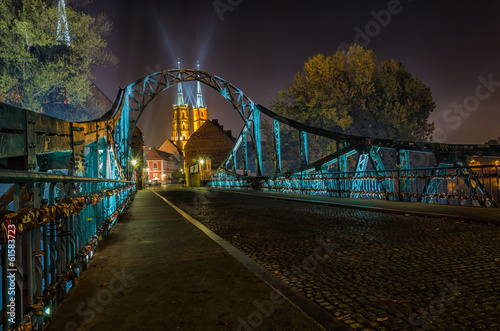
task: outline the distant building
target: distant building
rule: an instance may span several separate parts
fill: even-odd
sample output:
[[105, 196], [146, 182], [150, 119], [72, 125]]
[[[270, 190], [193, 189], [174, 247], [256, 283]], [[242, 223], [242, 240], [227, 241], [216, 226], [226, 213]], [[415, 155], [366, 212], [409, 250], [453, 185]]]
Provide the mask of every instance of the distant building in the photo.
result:
[[[203, 97], [201, 87], [201, 83], [197, 81], [197, 95], [195, 107], [185, 103], [183, 94], [182, 83], [178, 83], [177, 103], [174, 104], [172, 112], [173, 116], [172, 121], [172, 142], [182, 150], [183, 150], [192, 133], [191, 132], [191, 121], [193, 124], [193, 133], [199, 129], [208, 118], [208, 112]], [[178, 66], [180, 69], [180, 62], [178, 62]], [[190, 116], [192, 111], [192, 117]], [[199, 70], [199, 63], [198, 68]]]
[[185, 159], [184, 166], [184, 171], [186, 175], [186, 179], [188, 186], [199, 186], [202, 179], [208, 179], [216, 172], [218, 168], [226, 158], [231, 151], [234, 145], [234, 141], [230, 131], [224, 131], [222, 126], [219, 125], [217, 119], [212, 121], [206, 121], [190, 138], [186, 144], [184, 150], [184, 155]]
[[147, 166], [146, 170], [149, 178], [149, 183], [165, 184], [173, 182], [173, 173], [182, 169], [182, 162], [177, 159], [173, 154], [162, 151], [155, 148], [150, 148], [144, 151]]
[[171, 141], [173, 140], [166, 140], [157, 150], [162, 151], [173, 155], [178, 161], [182, 163], [183, 161], [182, 150]]

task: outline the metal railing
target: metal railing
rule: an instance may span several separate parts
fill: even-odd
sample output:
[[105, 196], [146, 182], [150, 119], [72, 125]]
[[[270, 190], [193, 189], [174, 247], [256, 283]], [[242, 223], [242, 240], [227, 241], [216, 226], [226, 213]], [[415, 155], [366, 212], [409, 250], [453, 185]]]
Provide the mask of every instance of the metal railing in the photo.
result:
[[0, 182], [10, 187], [4, 197], [11, 195], [12, 203], [0, 205], [0, 218], [3, 231], [1, 245], [1, 330], [43, 330], [44, 322], [59, 305], [82, 272], [97, 248], [113, 226], [117, 218], [134, 196], [136, 186], [133, 182], [29, 172], [0, 170]]
[[472, 167], [446, 167], [403, 170], [399, 169], [392, 170], [304, 174], [296, 174], [288, 176], [261, 177], [255, 178], [236, 176], [225, 173], [218, 174], [210, 182], [210, 187], [249, 190], [255, 189], [265, 191], [355, 198], [378, 199], [401, 201], [418, 202], [496, 207], [500, 206], [499, 166], [474, 166]]

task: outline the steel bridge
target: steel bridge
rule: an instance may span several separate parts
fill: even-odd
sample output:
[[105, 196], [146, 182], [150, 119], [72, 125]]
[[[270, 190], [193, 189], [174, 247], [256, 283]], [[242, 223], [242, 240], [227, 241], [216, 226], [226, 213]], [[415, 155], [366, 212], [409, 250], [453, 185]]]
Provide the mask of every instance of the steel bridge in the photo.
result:
[[136, 190], [142, 188], [142, 135], [136, 125], [147, 106], [158, 94], [177, 84], [196, 80], [216, 90], [228, 101], [241, 117], [243, 125], [232, 151], [216, 173], [206, 184], [216, 188], [274, 191], [326, 196], [496, 207], [500, 204], [498, 165], [483, 161], [500, 156], [500, 146], [480, 145], [459, 145], [392, 140], [349, 135], [307, 126], [279, 115], [260, 105], [256, 104], [239, 89], [222, 78], [206, 72], [192, 69], [171, 69], [149, 75], [120, 90], [112, 108], [101, 118], [88, 122], [75, 123], [57, 119], [6, 104], [0, 104], [0, 213], [3, 232], [1, 251], [1, 330], [16, 330], [43, 329], [44, 322], [63, 299], [119, 216], [133, 198]]

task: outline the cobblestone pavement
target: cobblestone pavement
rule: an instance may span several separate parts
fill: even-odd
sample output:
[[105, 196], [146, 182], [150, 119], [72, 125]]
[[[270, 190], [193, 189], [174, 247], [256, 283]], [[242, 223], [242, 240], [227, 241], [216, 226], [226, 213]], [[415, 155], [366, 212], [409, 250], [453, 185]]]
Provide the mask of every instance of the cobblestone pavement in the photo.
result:
[[307, 296], [354, 330], [500, 330], [500, 227], [487, 225], [373, 212], [219, 192], [207, 190], [169, 189], [161, 194], [294, 288]]

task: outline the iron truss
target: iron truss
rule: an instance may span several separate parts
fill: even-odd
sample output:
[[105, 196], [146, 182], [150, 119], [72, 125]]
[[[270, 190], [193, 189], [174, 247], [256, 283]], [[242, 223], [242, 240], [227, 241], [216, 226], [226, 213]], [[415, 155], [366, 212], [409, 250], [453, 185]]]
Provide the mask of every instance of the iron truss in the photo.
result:
[[[42, 329], [46, 320], [59, 306], [86, 266], [95, 251], [133, 197], [139, 180], [125, 180], [133, 172], [130, 166], [124, 167], [120, 165], [114, 138], [117, 133], [124, 133], [120, 126], [125, 125], [121, 111], [110, 112], [101, 118], [87, 122], [69, 122], [0, 103], [0, 264], [1, 268], [0, 326], [1, 330]], [[135, 131], [132, 141], [132, 153], [141, 163], [142, 141], [136, 140], [142, 136]]]
[[[473, 157], [500, 157], [500, 146], [490, 145], [450, 144], [383, 139], [345, 134], [308, 126], [279, 115], [260, 105], [256, 104], [237, 87], [218, 76], [202, 71], [191, 69], [171, 69], [149, 75], [131, 84], [121, 92], [121, 102], [117, 102], [118, 108], [129, 114], [130, 120], [128, 131], [122, 125], [118, 125], [114, 141], [124, 167], [128, 157], [131, 133], [144, 110], [157, 94], [176, 84], [191, 81], [198, 81], [214, 89], [230, 102], [243, 121], [243, 127], [231, 152], [211, 182], [211, 186], [239, 188], [248, 187], [270, 190], [364, 198], [373, 198], [427, 202], [455, 201], [459, 205], [465, 201], [484, 206], [497, 206], [499, 202], [498, 185], [498, 166], [493, 165], [479, 167], [468, 164], [467, 159]], [[294, 169], [283, 172], [282, 148], [282, 127], [298, 132], [298, 166]], [[261, 120], [264, 116], [272, 123], [273, 163], [274, 172], [263, 177], [263, 156], [261, 133]], [[309, 137], [328, 139], [335, 145], [334, 152], [319, 159], [311, 160]], [[413, 165], [412, 158], [415, 154], [432, 156], [435, 164], [424, 168]], [[396, 165], [389, 164], [382, 155], [388, 151], [395, 154]], [[255, 157], [255, 161], [248, 160], [251, 155]], [[335, 178], [337, 184], [332, 184]]]
[[[194, 81], [198, 81], [214, 89], [230, 102], [241, 118], [244, 124], [240, 137], [235, 145], [239, 148], [244, 140], [243, 136], [249, 135], [252, 140], [253, 148], [258, 151], [257, 155], [261, 155], [260, 134], [260, 118], [259, 111], [254, 102], [244, 94], [241, 90], [225, 80], [215, 75], [202, 71], [190, 69], [171, 69], [149, 75], [131, 84], [120, 93], [116, 103], [118, 111], [130, 114], [122, 117], [130, 116], [130, 126], [128, 127], [128, 133], [123, 131], [117, 132], [124, 129], [120, 125], [115, 134], [116, 147], [121, 158], [121, 162], [125, 167], [125, 163], [128, 158], [128, 149], [125, 147], [130, 146], [130, 138], [133, 131], [143, 112], [149, 104], [157, 95], [170, 87], [183, 82]], [[257, 162], [259, 174], [262, 166], [259, 158]]]
[[[274, 173], [263, 177], [249, 178], [242, 176], [247, 170], [239, 171], [234, 163], [230, 163], [230, 156], [209, 185], [217, 187], [248, 189], [259, 189], [272, 191], [359, 198], [368, 198], [439, 203], [464, 204], [497, 207], [499, 203], [499, 187], [498, 164], [481, 166], [472, 166], [466, 161], [479, 157], [500, 157], [500, 145], [447, 144], [428, 142], [405, 141], [390, 139], [382, 139], [345, 134], [308, 126], [279, 115], [258, 104], [255, 108], [273, 122], [273, 149]], [[280, 129], [283, 125], [299, 132], [298, 136], [300, 149], [297, 169], [282, 173], [282, 163]], [[308, 157], [308, 136], [330, 139], [336, 146], [336, 151], [311, 163]], [[435, 162], [434, 166], [423, 168], [413, 166], [411, 161], [414, 154], [432, 156]], [[392, 151], [396, 156], [396, 166], [389, 166], [381, 155], [383, 151]], [[352, 171], [348, 166], [348, 159], [353, 164]]]

